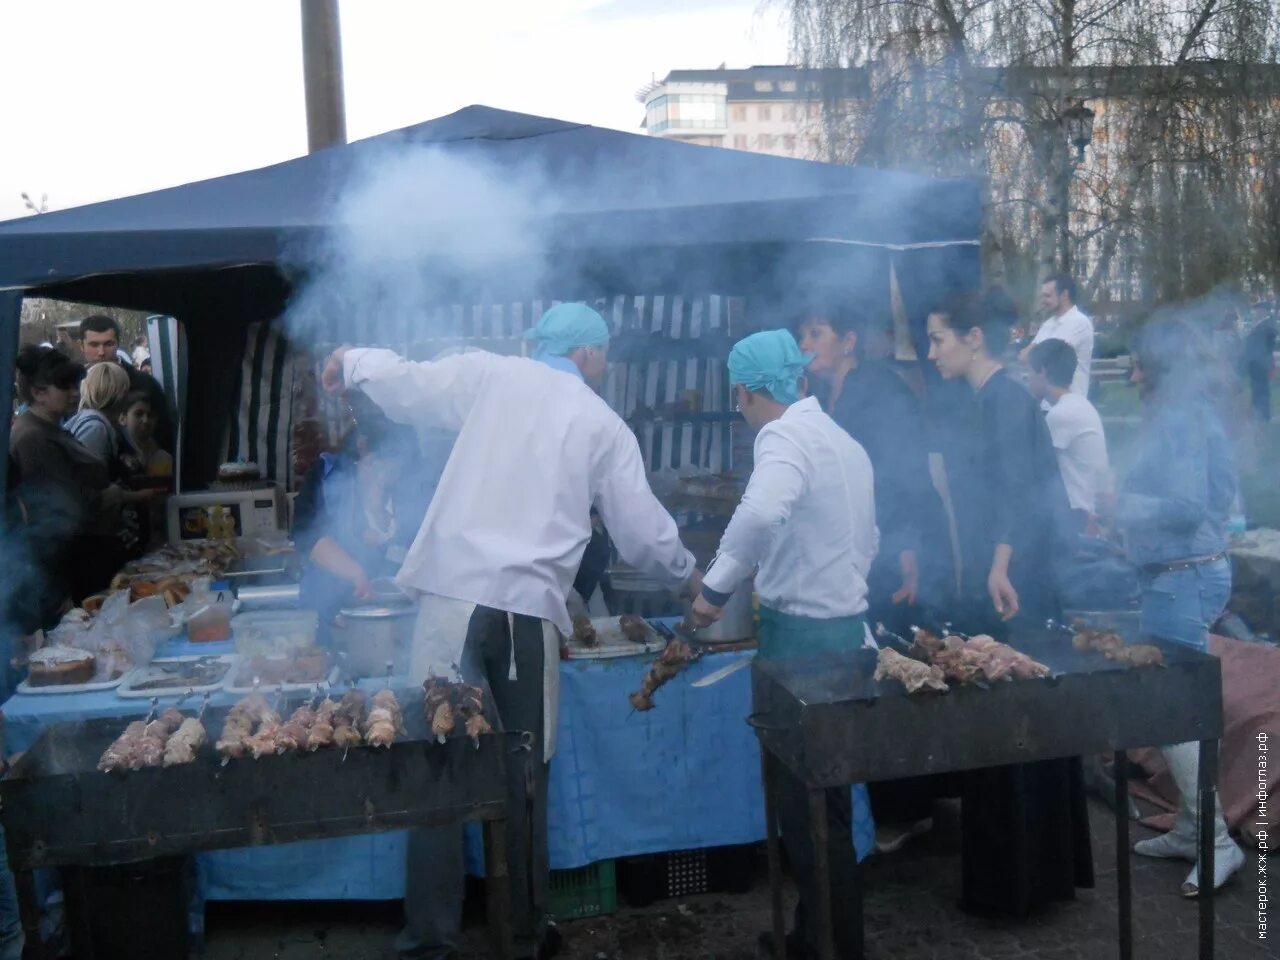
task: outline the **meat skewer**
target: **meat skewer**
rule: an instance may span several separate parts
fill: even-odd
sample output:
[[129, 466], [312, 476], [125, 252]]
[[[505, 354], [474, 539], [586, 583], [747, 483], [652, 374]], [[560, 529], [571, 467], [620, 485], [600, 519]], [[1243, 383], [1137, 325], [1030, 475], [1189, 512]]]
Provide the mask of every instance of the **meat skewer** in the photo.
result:
[[364, 742], [371, 746], [381, 746], [390, 747], [398, 734], [404, 733], [403, 722], [400, 706], [393, 692], [386, 688], [373, 696], [371, 708], [363, 726]]
[[926, 664], [905, 656], [890, 648], [881, 648], [877, 655], [877, 664], [874, 676], [874, 680], [895, 679], [902, 683], [909, 695], [924, 689], [944, 693], [949, 689], [940, 666]]
[[484, 714], [485, 693], [483, 688], [463, 681], [452, 682], [438, 677], [430, 677], [424, 683], [424, 716], [434, 736], [443, 744], [461, 723], [465, 734], [473, 739], [478, 748], [480, 735], [492, 732], [492, 727]]
[[1158, 647], [1148, 644], [1125, 644], [1121, 636], [1115, 630], [1083, 629], [1074, 632], [1072, 643], [1075, 649], [1085, 651], [1090, 650], [1101, 652], [1107, 659], [1131, 666], [1163, 666], [1163, 655]]
[[652, 697], [656, 690], [678, 674], [689, 664], [700, 658], [700, 653], [683, 639], [676, 637], [668, 642], [665, 648], [653, 662], [643, 679], [639, 690], [630, 694], [628, 698], [633, 708], [640, 712], [652, 709], [655, 705]]

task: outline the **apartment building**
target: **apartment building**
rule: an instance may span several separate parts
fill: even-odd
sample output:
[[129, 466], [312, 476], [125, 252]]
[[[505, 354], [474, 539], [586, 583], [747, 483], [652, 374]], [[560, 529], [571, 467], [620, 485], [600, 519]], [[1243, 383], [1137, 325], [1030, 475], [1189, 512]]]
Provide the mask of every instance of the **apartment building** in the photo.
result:
[[756, 66], [744, 69], [721, 68], [710, 70], [677, 70], [639, 90], [636, 98], [646, 106], [643, 126], [647, 133], [692, 143], [804, 159], [820, 159], [820, 132], [824, 96], [832, 97], [830, 80], [835, 79], [835, 94], [854, 102], [867, 97], [865, 73], [859, 70], [837, 71], [815, 71], [793, 66]]

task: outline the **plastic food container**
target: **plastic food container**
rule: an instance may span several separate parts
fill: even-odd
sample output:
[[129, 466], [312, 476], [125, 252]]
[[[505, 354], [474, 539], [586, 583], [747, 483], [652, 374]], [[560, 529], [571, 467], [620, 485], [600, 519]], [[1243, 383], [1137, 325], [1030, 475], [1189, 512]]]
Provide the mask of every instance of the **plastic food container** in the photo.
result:
[[267, 655], [287, 650], [313, 646], [316, 641], [318, 626], [318, 615], [314, 610], [268, 610], [242, 612], [231, 620], [231, 629], [234, 635], [237, 652], [248, 656]]
[[208, 604], [201, 604], [194, 613], [187, 618], [186, 625], [188, 640], [193, 643], [217, 642], [228, 639], [231, 634], [231, 623], [234, 601], [230, 598], [209, 599]]

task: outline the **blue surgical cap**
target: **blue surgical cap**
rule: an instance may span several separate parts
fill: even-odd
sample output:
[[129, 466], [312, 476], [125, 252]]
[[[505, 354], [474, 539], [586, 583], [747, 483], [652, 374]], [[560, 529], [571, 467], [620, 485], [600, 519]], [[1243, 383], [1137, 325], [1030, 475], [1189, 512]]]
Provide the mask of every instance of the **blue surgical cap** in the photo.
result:
[[736, 343], [729, 354], [728, 365], [731, 384], [740, 384], [752, 391], [766, 390], [778, 403], [791, 404], [798, 400], [798, 382], [813, 356], [801, 352], [793, 335], [788, 330], [772, 330], [753, 334]]
[[525, 338], [537, 341], [534, 357], [563, 356], [580, 347], [606, 347], [610, 340], [610, 332], [607, 324], [598, 312], [581, 302], [568, 302], [559, 304], [546, 311], [535, 326], [525, 333]]

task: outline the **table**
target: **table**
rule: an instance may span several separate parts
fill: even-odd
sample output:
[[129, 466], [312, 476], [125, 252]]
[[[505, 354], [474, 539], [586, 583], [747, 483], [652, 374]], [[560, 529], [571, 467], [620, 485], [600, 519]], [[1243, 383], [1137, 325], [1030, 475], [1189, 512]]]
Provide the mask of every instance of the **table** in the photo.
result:
[[[752, 843], [766, 838], [756, 740], [745, 720], [750, 710], [750, 675], [745, 670], [703, 689], [690, 688], [690, 681], [749, 654], [709, 654], [657, 692], [655, 710], [636, 714], [625, 697], [638, 687], [649, 658], [562, 661], [557, 753], [550, 768], [548, 823], [551, 867], [559, 870], [580, 867], [599, 860], [685, 849]], [[202, 853], [197, 856], [197, 890], [204, 898], [220, 900], [397, 899], [403, 896], [405, 833], [392, 833]], [[147, 711], [148, 701], [125, 700], [108, 693], [16, 696], [4, 704], [10, 752], [27, 748], [43, 728], [54, 722], [95, 717], [132, 717]], [[857, 852], [863, 857], [874, 847], [874, 827], [864, 789], [854, 793]], [[475, 873], [480, 866], [478, 835], [472, 833], [467, 865]], [[236, 698], [218, 693], [213, 704], [228, 704]]]
[[[1076, 651], [1062, 634], [1037, 631], [1018, 636], [1014, 645], [1054, 670], [1050, 678], [990, 684], [990, 689], [955, 685], [948, 693], [907, 695], [900, 682], [874, 682], [875, 653], [863, 650], [853, 657], [754, 663], [752, 673], [755, 726], [765, 787], [775, 943], [784, 943], [776, 811], [776, 764], [783, 764], [808, 787], [814, 850], [825, 850], [826, 814], [825, 788], [851, 783], [975, 769], [1109, 751], [1115, 754], [1120, 957], [1132, 957], [1131, 902], [1125, 749], [1199, 740], [1201, 811], [1214, 810], [1218, 739], [1222, 732], [1221, 673], [1217, 658], [1178, 644], [1155, 641], [1164, 654], [1164, 667], [1127, 668], [1091, 651]], [[834, 957], [828, 866], [821, 852], [814, 863], [820, 897], [817, 923], [822, 960]], [[1199, 949], [1202, 960], [1213, 957], [1213, 897], [1210, 883], [1200, 897]], [[1199, 838], [1202, 877], [1213, 877], [1212, 816], [1201, 816]], [[857, 928], [862, 928], [860, 892], [851, 906]]]

